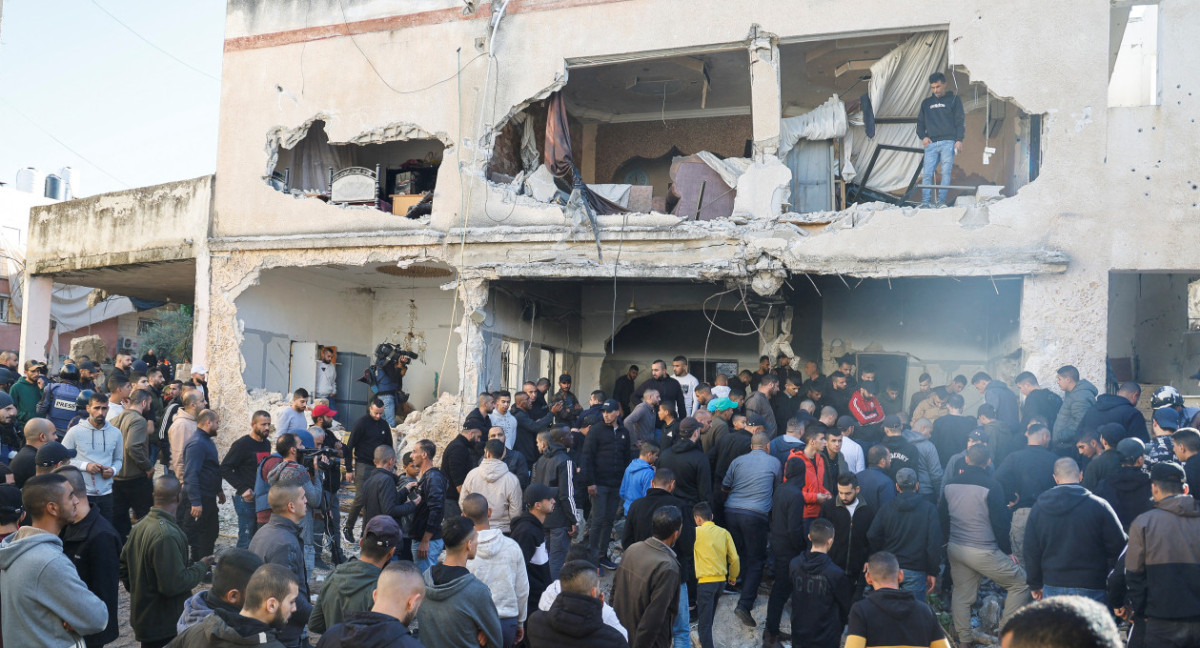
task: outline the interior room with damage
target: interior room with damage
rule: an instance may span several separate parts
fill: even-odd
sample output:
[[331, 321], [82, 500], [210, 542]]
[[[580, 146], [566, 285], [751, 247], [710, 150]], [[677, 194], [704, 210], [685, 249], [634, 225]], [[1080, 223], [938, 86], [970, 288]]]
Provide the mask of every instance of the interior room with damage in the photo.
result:
[[[767, 64], [740, 45], [678, 52], [635, 53], [567, 62], [567, 81], [561, 89], [514, 112], [497, 134], [485, 172], [490, 182], [538, 202], [568, 205], [579, 181], [600, 198], [596, 213], [671, 214], [685, 220], [709, 220], [731, 217], [738, 192], [755, 189], [738, 183], [755, 157], [752, 106], [752, 66]], [[947, 31], [853, 34], [809, 40], [779, 38], [780, 138], [773, 153], [792, 173], [782, 205], [782, 219], [802, 223], [829, 222], [828, 212], [842, 211], [858, 203], [880, 202], [909, 206], [920, 203], [923, 150], [915, 132], [920, 101], [929, 95], [929, 74], [945, 70], [950, 91], [962, 97], [966, 137], [950, 178], [949, 204], [961, 206], [1009, 197], [1039, 176], [1042, 118], [995, 94], [961, 66], [947, 67]], [[557, 146], [546, 126], [559, 111], [565, 112], [566, 132]], [[574, 167], [555, 167], [553, 157], [565, 148]], [[555, 151], [546, 152], [547, 137]]]

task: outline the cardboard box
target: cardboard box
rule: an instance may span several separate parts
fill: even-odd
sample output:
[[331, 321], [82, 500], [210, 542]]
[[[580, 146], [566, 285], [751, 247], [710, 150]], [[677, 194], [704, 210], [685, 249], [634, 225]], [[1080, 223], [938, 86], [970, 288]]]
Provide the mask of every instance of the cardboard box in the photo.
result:
[[395, 215], [406, 216], [410, 208], [420, 202], [424, 196], [423, 194], [391, 194], [392, 204], [392, 213]]

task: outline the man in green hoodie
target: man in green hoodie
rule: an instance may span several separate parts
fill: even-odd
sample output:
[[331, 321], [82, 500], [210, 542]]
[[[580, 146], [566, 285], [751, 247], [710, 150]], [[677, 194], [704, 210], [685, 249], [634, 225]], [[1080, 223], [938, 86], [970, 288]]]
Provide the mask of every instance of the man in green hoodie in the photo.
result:
[[39, 377], [44, 364], [36, 360], [27, 360], [24, 365], [24, 373], [8, 391], [17, 408], [17, 414], [16, 425], [18, 430], [23, 430], [27, 421], [37, 417], [36, 407], [43, 397], [43, 391]]
[[401, 540], [401, 531], [396, 521], [389, 515], [378, 515], [369, 519], [360, 542], [361, 552], [358, 560], [351, 560], [338, 566], [324, 582], [309, 620], [309, 631], [316, 634], [324, 634], [329, 627], [342, 622], [348, 613], [370, 610], [374, 603], [376, 584], [384, 568], [390, 563]]

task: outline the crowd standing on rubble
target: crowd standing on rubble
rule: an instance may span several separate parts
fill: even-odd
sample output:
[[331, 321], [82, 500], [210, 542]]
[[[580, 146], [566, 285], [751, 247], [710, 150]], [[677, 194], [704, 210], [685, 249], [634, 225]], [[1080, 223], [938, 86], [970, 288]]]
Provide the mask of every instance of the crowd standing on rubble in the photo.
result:
[[[289, 646], [347, 647], [579, 646], [655, 648], [713, 645], [714, 614], [723, 597], [739, 622], [762, 631], [762, 646], [949, 646], [927, 595], [947, 600], [958, 647], [976, 645], [970, 616], [984, 578], [1005, 591], [999, 637], [1004, 646], [1200, 646], [1200, 509], [1188, 488], [1200, 481], [1200, 414], [1170, 385], [1153, 392], [1149, 422], [1137, 408], [1142, 388], [1119, 383], [1104, 395], [1069, 364], [1055, 373], [1061, 396], [1024, 371], [1012, 387], [982, 371], [936, 386], [926, 373], [910, 398], [848, 354], [827, 377], [816, 362], [762, 356], [757, 370], [699, 380], [683, 356], [653, 362], [647, 380], [632, 366], [612, 387], [577, 395], [569, 374], [524, 383], [520, 392], [483, 392], [446, 448], [415, 438], [398, 457], [392, 427], [409, 409], [402, 382], [413, 353], [393, 352], [379, 372], [366, 414], [345, 431], [335, 429], [333, 354], [323, 354], [316, 404], [299, 388], [281, 416], [258, 410], [222, 458], [213, 439], [244, 424], [222, 421], [209, 406], [205, 369], [196, 365], [179, 380], [158, 360], [119, 354], [107, 375], [88, 357], [68, 360], [52, 379], [43, 363], [0, 353], [0, 632], [5, 646], [103, 646], [118, 638], [118, 592], [129, 594], [129, 625], [140, 646]], [[231, 498], [238, 521], [236, 545], [216, 552], [220, 504]], [[356, 493], [343, 525], [338, 492], [351, 481]], [[978, 389], [984, 404], [966, 414], [962, 391]], [[602, 593], [604, 572], [612, 572], [611, 595]], [[759, 599], [767, 601], [764, 619], [753, 617]]]

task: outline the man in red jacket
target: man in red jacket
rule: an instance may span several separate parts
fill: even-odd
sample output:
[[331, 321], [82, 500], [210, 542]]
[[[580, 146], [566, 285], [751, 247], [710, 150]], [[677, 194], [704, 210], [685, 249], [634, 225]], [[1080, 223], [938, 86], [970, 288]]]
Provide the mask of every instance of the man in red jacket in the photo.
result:
[[811, 426], [806, 428], [802, 438], [804, 445], [803, 450], [799, 451], [794, 450], [789, 458], [799, 456], [804, 462], [805, 468], [803, 489], [805, 504], [803, 512], [805, 534], [807, 534], [814, 520], [819, 517], [822, 504], [833, 496], [825, 487], [826, 460], [823, 453], [827, 442], [824, 429], [817, 426]]
[[882, 422], [885, 415], [881, 406], [875, 395], [875, 381], [863, 381], [856, 392], [852, 396], [850, 402], [850, 409], [853, 416], [863, 425], [869, 425]]

